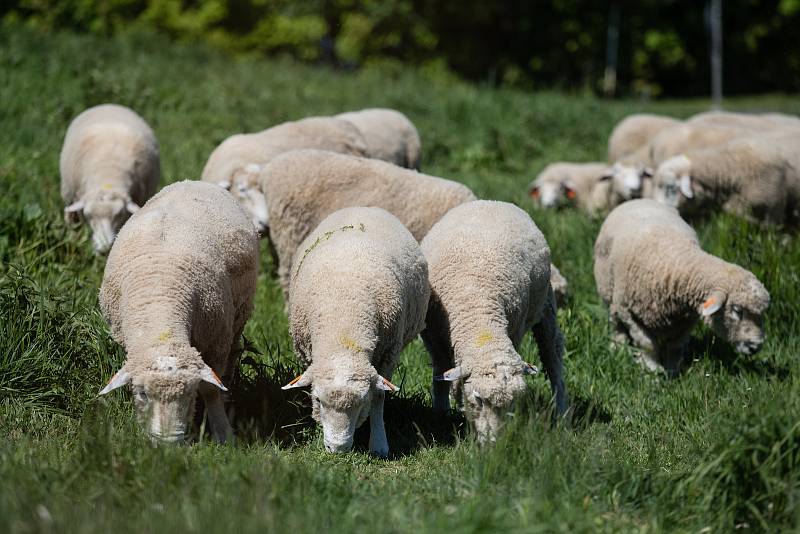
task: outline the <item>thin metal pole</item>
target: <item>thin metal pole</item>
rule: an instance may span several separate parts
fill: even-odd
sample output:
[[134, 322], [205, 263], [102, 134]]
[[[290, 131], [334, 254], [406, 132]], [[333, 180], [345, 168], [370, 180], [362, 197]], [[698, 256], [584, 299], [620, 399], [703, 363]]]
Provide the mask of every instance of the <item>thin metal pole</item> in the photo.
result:
[[603, 88], [604, 94], [608, 97], [612, 97], [615, 95], [617, 83], [617, 73], [619, 38], [620, 7], [618, 2], [612, 2], [610, 7], [607, 31], [606, 65], [603, 82]]
[[711, 35], [711, 78], [712, 100], [714, 109], [721, 109], [723, 96], [722, 61], [723, 52], [722, 47], [723, 32], [722, 25], [722, 0], [710, 0], [710, 14], [709, 18]]

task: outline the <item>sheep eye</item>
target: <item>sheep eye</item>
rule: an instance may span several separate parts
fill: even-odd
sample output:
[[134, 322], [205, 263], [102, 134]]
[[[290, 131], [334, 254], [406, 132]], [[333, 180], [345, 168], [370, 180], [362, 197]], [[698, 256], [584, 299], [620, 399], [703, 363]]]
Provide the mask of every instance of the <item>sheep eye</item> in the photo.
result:
[[742, 308], [739, 306], [735, 305], [731, 307], [731, 312], [733, 316], [737, 317], [737, 318], [741, 316], [742, 312]]
[[143, 402], [143, 403], [148, 401], [148, 397], [146, 393], [143, 389], [136, 391], [135, 394], [136, 398], [138, 401]]

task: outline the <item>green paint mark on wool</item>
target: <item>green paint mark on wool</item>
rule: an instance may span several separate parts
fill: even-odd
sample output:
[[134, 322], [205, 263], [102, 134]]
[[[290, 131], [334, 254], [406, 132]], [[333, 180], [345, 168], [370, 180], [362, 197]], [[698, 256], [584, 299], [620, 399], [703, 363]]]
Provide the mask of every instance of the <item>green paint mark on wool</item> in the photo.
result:
[[[337, 232], [343, 232], [349, 230], [356, 229], [355, 225], [344, 225], [340, 228], [328, 231], [317, 237], [317, 238], [304, 252], [295, 272], [294, 277], [298, 275], [303, 263], [308, 255], [321, 243], [328, 240]], [[358, 227], [360, 231], [365, 232], [366, 229], [364, 223], [359, 223]]]

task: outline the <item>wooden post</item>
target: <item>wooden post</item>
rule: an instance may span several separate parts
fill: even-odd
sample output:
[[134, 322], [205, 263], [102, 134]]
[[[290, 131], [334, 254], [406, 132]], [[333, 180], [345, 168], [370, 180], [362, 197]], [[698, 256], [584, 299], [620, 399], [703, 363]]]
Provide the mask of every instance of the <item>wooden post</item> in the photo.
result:
[[710, 52], [711, 72], [711, 81], [712, 103], [714, 109], [721, 109], [722, 105], [723, 91], [723, 81], [722, 76], [723, 72], [722, 57], [723, 59], [722, 42], [722, 0], [710, 0], [709, 22], [711, 37], [711, 48]]
[[618, 2], [614, 1], [610, 6], [607, 31], [606, 66], [603, 81], [603, 91], [606, 97], [614, 97], [616, 91], [617, 81], [617, 73], [619, 38], [620, 7]]

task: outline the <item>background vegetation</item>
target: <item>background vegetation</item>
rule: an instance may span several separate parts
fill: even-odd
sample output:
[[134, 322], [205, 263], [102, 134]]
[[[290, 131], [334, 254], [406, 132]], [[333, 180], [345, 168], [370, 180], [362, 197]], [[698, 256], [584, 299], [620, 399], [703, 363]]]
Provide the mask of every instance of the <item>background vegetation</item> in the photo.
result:
[[[481, 532], [495, 530], [535, 532], [796, 530], [800, 524], [800, 366], [798, 237], [756, 227], [726, 215], [715, 216], [697, 226], [705, 248], [753, 270], [772, 293], [765, 348], [755, 357], [738, 358], [704, 328], [698, 328], [692, 343], [694, 359], [686, 374], [672, 381], [641, 371], [628, 348], [609, 345], [607, 314], [596, 293], [592, 273], [592, 246], [600, 223], [576, 213], [535, 211], [526, 199], [525, 186], [548, 161], [604, 159], [606, 138], [615, 122], [631, 112], [650, 111], [682, 117], [707, 109], [706, 101], [604, 102], [591, 97], [480, 88], [432, 71], [417, 72], [383, 64], [348, 73], [281, 60], [234, 59], [199, 45], [174, 44], [160, 36], [136, 30], [114, 38], [39, 31], [6, 25], [0, 28], [0, 361], [0, 532], [351, 531], [376, 528], [393, 532]], [[57, 157], [68, 122], [87, 106], [111, 101], [133, 107], [151, 123], [161, 143], [163, 183], [197, 177], [211, 149], [230, 133], [258, 130], [288, 119], [372, 106], [402, 109], [418, 126], [424, 142], [423, 170], [467, 183], [479, 196], [515, 202], [528, 210], [549, 239], [556, 263], [571, 282], [572, 298], [558, 316], [567, 340], [566, 375], [575, 413], [570, 425], [549, 427], [549, 386], [541, 376], [530, 380], [531, 394], [496, 447], [480, 450], [469, 438], [457, 413], [442, 422], [430, 412], [428, 357], [418, 340], [407, 349], [393, 380], [403, 389], [387, 401], [387, 426], [393, 458], [379, 461], [366, 455], [367, 433], [360, 431], [356, 452], [336, 457], [325, 453], [303, 391], [286, 395], [278, 388], [297, 372], [279, 291], [264, 249], [255, 312], [245, 332], [249, 347], [232, 390], [238, 444], [221, 448], [205, 439], [189, 447], [153, 449], [138, 432], [127, 392], [99, 399], [95, 395], [125, 356], [110, 338], [96, 302], [105, 260], [93, 256], [87, 230], [71, 231], [62, 224]], [[729, 101], [733, 109], [800, 112], [798, 98], [763, 97]], [[528, 338], [522, 348], [523, 357], [536, 362], [536, 350]]]
[[[706, 95], [709, 90], [709, 51], [705, 2], [674, 0], [614, 0], [607, 2], [568, 0], [487, 2], [482, 0], [118, 0], [9, 0], [0, 7], [0, 17], [46, 29], [63, 28], [108, 35], [133, 27], [148, 27], [185, 41], [210, 43], [229, 51], [265, 55], [286, 55], [308, 62], [329, 64], [347, 68], [373, 63], [403, 64], [451, 72], [470, 80], [526, 88], [554, 88], [599, 91], [605, 67], [608, 24], [611, 9], [619, 9], [619, 87], [623, 93], [650, 96]], [[732, 94], [800, 90], [800, 0], [726, 0], [723, 13], [725, 93]]]

